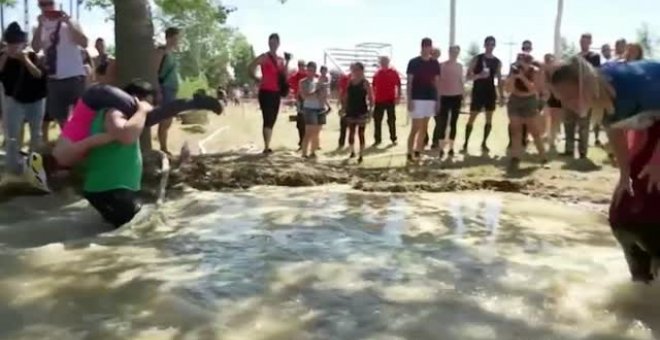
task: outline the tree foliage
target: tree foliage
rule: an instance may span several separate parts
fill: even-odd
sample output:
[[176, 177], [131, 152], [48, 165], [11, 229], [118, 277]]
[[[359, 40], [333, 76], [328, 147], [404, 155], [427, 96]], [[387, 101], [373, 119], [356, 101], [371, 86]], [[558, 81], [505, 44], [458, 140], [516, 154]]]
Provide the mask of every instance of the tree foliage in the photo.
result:
[[248, 71], [248, 66], [255, 57], [254, 47], [248, 42], [246, 37], [240, 33], [236, 33], [231, 44], [231, 67], [233, 71], [233, 85], [239, 85], [252, 84], [254, 81]]
[[643, 23], [639, 29], [638, 27], [637, 34], [637, 41], [641, 46], [644, 52], [644, 55], [649, 58], [653, 58], [655, 50], [660, 44], [660, 39], [652, 33], [649, 26], [647, 23]]
[[480, 54], [480, 47], [478, 43], [473, 41], [469, 45], [466, 51], [465, 52], [463, 59], [465, 65], [467, 65], [471, 62], [473, 58], [479, 54]]
[[570, 43], [569, 45], [568, 40], [564, 37], [561, 38], [561, 42], [562, 60], [566, 60], [578, 54], [578, 50], [575, 44], [576, 43]]

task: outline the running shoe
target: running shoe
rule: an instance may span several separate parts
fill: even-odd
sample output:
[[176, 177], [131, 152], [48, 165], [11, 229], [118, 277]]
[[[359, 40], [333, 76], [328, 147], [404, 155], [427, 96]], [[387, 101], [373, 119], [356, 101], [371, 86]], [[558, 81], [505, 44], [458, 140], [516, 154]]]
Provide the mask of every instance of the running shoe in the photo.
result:
[[219, 115], [224, 111], [224, 107], [220, 101], [215, 98], [210, 96], [203, 93], [194, 93], [192, 102], [194, 106], [198, 109], [211, 111]]

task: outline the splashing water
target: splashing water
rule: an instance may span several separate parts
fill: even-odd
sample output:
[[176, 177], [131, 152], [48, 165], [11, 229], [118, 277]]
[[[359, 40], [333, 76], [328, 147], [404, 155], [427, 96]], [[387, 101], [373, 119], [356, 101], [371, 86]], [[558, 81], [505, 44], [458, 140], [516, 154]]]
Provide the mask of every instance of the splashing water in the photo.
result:
[[393, 195], [356, 192], [337, 186], [311, 188], [260, 188], [238, 193], [190, 192], [186, 197], [147, 211], [139, 221], [118, 231], [98, 234], [104, 230], [96, 214], [81, 201], [43, 198], [11, 201], [0, 216], [0, 338], [12, 339], [447, 339], [652, 339], [660, 330], [658, 314], [660, 291], [657, 287], [641, 287], [628, 283], [627, 268], [602, 215], [524, 196], [486, 193]]

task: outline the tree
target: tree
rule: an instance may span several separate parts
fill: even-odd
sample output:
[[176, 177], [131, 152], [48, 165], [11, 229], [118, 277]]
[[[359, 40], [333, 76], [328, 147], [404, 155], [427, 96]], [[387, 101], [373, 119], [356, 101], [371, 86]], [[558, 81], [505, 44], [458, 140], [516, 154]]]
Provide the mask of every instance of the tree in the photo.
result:
[[474, 42], [471, 42], [467, 49], [463, 58], [464, 58], [464, 64], [468, 66], [473, 59], [473, 58], [480, 54], [480, 49], [479, 44], [473, 41]]
[[242, 86], [242, 85], [255, 83], [248, 71], [248, 66], [255, 57], [254, 47], [250, 44], [249, 44], [246, 37], [240, 33], [236, 33], [231, 45], [231, 64], [234, 74], [234, 84]]
[[562, 42], [563, 42], [561, 34], [561, 25], [563, 16], [564, 2], [563, 0], [557, 0], [557, 10], [554, 31], [554, 50], [555, 58], [561, 58], [563, 51], [563, 46]]
[[637, 41], [641, 46], [643, 50], [645, 56], [652, 59], [654, 55], [654, 51], [658, 44], [660, 44], [660, 39], [656, 37], [651, 31], [647, 23], [643, 23], [637, 31]]
[[[6, 8], [10, 8], [15, 6], [16, 4], [16, 0], [0, 0], [0, 25], [1, 31], [4, 35], [5, 23], [5, 15], [4, 11]], [[23, 28], [26, 29], [28, 28]]]
[[570, 58], [578, 54], [578, 50], [574, 42], [569, 44], [567, 39], [563, 36], [561, 39], [561, 47], [562, 59], [565, 60]]

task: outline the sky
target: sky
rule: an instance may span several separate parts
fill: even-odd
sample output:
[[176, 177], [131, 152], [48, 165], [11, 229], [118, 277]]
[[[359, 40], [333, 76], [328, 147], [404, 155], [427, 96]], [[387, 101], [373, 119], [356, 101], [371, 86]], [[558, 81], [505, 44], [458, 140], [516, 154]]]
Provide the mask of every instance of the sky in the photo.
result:
[[[393, 65], [404, 70], [408, 60], [418, 54], [421, 39], [427, 36], [433, 39], [435, 45], [441, 48], [444, 59], [449, 41], [449, 0], [289, 0], [283, 5], [277, 0], [224, 0], [223, 4], [235, 6], [238, 10], [230, 14], [227, 23], [239, 29], [254, 46], [257, 53], [267, 51], [267, 36], [275, 31], [281, 35], [282, 51], [292, 52], [294, 59], [313, 60], [323, 64], [323, 49], [331, 47], [349, 48], [364, 41], [392, 44]], [[498, 45], [494, 53], [507, 64], [519, 49], [522, 41], [529, 38], [534, 44], [534, 53], [537, 58], [552, 51], [556, 8], [556, 0], [457, 0], [457, 42], [465, 50], [473, 41], [482, 46], [484, 37], [491, 35], [496, 36]], [[562, 33], [569, 41], [577, 43], [580, 35], [585, 32], [592, 33], [595, 46], [613, 42], [619, 38], [636, 39], [637, 29], [645, 22], [660, 37], [660, 0], [565, 0]], [[102, 37], [109, 41], [114, 39], [113, 23], [106, 21], [107, 15], [103, 10], [81, 11], [81, 25], [90, 38]], [[6, 11], [6, 24], [17, 19], [22, 25], [24, 18], [22, 0], [16, 8]], [[33, 26], [37, 13], [37, 0], [29, 0], [30, 21]], [[68, 0], [63, 3], [65, 12], [69, 9]]]

